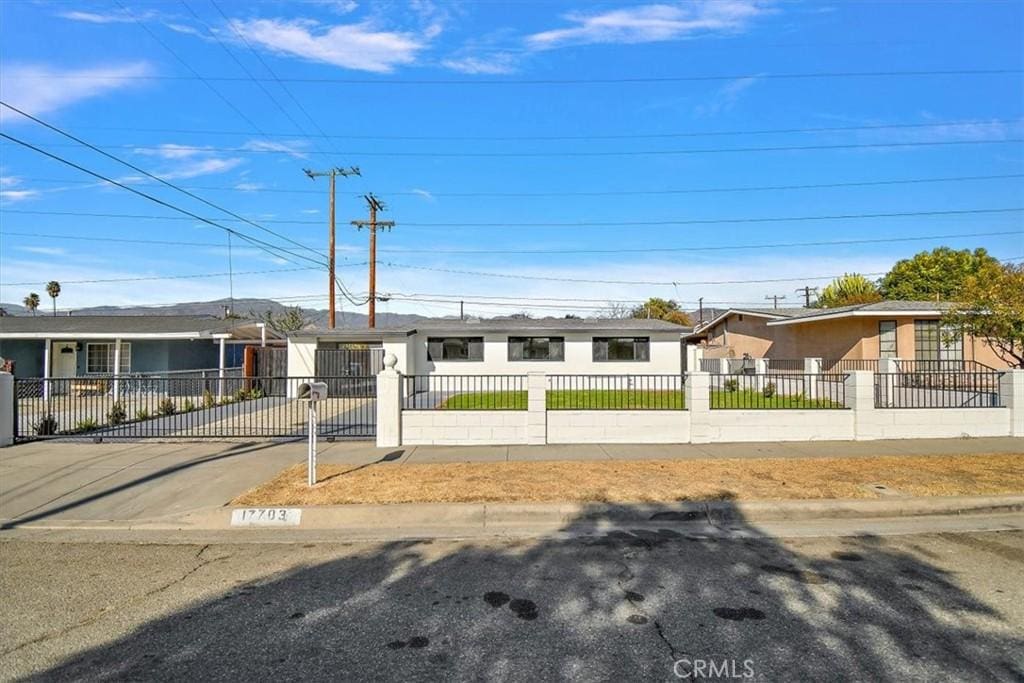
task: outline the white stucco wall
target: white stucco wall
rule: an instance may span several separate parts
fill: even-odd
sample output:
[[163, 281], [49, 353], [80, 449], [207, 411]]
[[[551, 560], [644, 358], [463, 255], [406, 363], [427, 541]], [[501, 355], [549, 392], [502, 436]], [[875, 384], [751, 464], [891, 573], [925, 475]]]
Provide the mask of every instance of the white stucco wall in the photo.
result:
[[862, 440], [917, 438], [957, 438], [962, 437], [1011, 436], [1011, 423], [1012, 411], [1007, 408], [927, 409], [876, 409], [858, 413], [857, 438]]
[[710, 442], [794, 441], [839, 440], [855, 440], [855, 411], [842, 409], [800, 410], [755, 410], [713, 409], [706, 412]]
[[690, 439], [690, 417], [688, 411], [622, 411], [612, 410], [590, 411], [574, 411], [556, 410], [547, 412], [547, 443], [687, 443]]
[[[521, 375], [530, 372], [544, 372], [548, 374], [680, 374], [682, 349], [679, 332], [660, 333], [611, 331], [494, 333], [467, 330], [456, 333], [434, 332], [420, 332], [413, 336], [412, 365], [406, 374], [439, 374], [448, 375], [503, 374]], [[594, 362], [592, 358], [592, 338], [613, 336], [650, 338], [650, 360], [642, 362]], [[565, 361], [508, 361], [508, 337], [513, 336], [550, 336], [565, 337]], [[427, 338], [445, 336], [461, 336], [484, 337], [484, 361], [427, 361]]]
[[401, 425], [402, 443], [409, 445], [480, 445], [484, 444], [503, 445], [527, 444], [528, 411], [457, 411], [439, 410], [427, 411], [407, 410], [402, 413]]

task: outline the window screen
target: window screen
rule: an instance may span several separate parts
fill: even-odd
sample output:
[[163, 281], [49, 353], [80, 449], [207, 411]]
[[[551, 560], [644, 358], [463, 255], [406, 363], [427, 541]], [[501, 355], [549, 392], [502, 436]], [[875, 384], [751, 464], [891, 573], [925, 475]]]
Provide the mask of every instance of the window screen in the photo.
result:
[[564, 361], [564, 337], [510, 337], [508, 341], [508, 361]]
[[650, 342], [648, 337], [613, 337], [609, 338], [593, 338], [593, 361], [598, 362], [620, 362], [624, 361], [645, 362], [650, 360]]
[[896, 358], [898, 353], [897, 348], [897, 324], [895, 320], [883, 320], [879, 322], [879, 358]]
[[428, 360], [433, 361], [483, 361], [483, 337], [430, 337], [428, 341]]

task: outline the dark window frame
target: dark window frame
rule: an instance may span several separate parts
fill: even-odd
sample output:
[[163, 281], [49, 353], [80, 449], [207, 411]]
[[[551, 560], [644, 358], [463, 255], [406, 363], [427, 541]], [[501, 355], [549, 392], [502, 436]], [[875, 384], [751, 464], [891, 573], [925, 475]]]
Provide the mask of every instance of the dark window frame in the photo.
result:
[[[615, 337], [592, 337], [592, 361], [596, 363], [615, 363], [619, 362], [626, 363], [650, 363], [650, 337], [640, 337], [619, 336]], [[628, 340], [632, 344], [633, 358], [611, 358], [612, 342], [624, 342]], [[599, 358], [599, 346], [604, 343], [604, 358]], [[646, 351], [642, 353], [637, 353], [638, 345]]]
[[[427, 358], [429, 362], [484, 362], [484, 338], [475, 336], [450, 336], [446, 337], [428, 337], [427, 342]], [[466, 350], [466, 357], [445, 357], [450, 342], [454, 342], [457, 340], [464, 342]], [[441, 354], [441, 358], [435, 358], [431, 350], [436, 344], [440, 344]], [[479, 349], [479, 357], [474, 357], [473, 351], [475, 343]]]
[[[565, 362], [565, 338], [558, 336], [529, 336], [515, 337], [511, 336], [507, 338], [507, 356], [509, 362]], [[519, 343], [531, 343], [537, 340], [545, 340], [547, 344], [548, 357], [543, 358], [529, 357], [513, 358], [513, 345]], [[554, 344], [559, 344], [561, 348], [561, 352], [560, 357], [551, 358], [551, 349]], [[524, 345], [523, 350], [527, 348]]]
[[962, 334], [954, 342], [946, 343], [943, 338], [948, 329], [943, 326], [940, 320], [934, 319], [914, 319], [915, 360], [931, 361], [962, 362], [964, 355], [964, 343]]

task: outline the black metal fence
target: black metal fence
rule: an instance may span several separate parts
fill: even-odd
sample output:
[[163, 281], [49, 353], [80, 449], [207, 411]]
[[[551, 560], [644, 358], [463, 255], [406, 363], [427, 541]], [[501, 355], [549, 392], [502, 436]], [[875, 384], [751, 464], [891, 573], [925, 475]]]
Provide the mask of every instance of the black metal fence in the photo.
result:
[[[272, 377], [230, 378], [219, 380], [175, 376], [153, 377], [102, 376], [85, 378], [15, 378], [16, 398], [16, 438], [20, 441], [48, 438], [108, 439], [295, 438], [306, 436], [307, 402], [285, 397], [268, 395], [263, 386], [296, 386], [306, 378]], [[376, 377], [327, 378], [339, 391], [318, 404], [318, 434], [324, 437], [373, 437], [376, 432], [376, 413], [375, 392], [367, 394], [366, 387], [375, 385]]]
[[792, 374], [738, 375], [711, 374], [710, 379], [710, 409], [841, 409], [846, 408], [845, 375]]
[[896, 361], [897, 371], [902, 373], [961, 372], [996, 372], [995, 368], [973, 360], [901, 360]]
[[702, 358], [700, 361], [700, 372], [716, 373], [719, 372], [721, 366], [720, 363], [720, 359], [714, 358]]
[[408, 375], [403, 378], [404, 409], [411, 410], [527, 410], [527, 377], [523, 375]]
[[769, 374], [804, 374], [806, 368], [804, 359], [767, 359], [767, 369]]
[[685, 378], [681, 375], [549, 375], [547, 379], [546, 406], [548, 410], [685, 410]]
[[935, 371], [927, 372], [876, 374], [874, 378], [875, 390], [875, 406], [879, 408], [989, 408], [1002, 407], [999, 386], [1002, 372], [979, 372]]
[[879, 370], [879, 359], [822, 359], [821, 364], [821, 372], [829, 374], [841, 374], [856, 371], [868, 371], [877, 373]]

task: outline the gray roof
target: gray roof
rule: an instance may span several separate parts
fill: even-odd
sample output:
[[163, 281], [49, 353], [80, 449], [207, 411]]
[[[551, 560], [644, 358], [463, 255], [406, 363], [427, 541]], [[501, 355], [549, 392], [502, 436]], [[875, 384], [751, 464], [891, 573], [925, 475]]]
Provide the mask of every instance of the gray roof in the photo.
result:
[[648, 332], [673, 332], [681, 334], [689, 332], [690, 328], [660, 320], [627, 318], [617, 319], [573, 319], [547, 317], [549, 318], [499, 318], [479, 320], [429, 319], [417, 322], [416, 327], [388, 328], [376, 328], [372, 330], [339, 329], [333, 330], [316, 329], [293, 332], [289, 336], [295, 338], [306, 338], [313, 337], [357, 341], [406, 336], [420, 332], [448, 332], [464, 334], [491, 332], [505, 333], [542, 331], [547, 332], [596, 331], [639, 333]]
[[224, 320], [209, 316], [120, 315], [108, 316], [54, 316], [39, 315], [35, 316], [0, 316], [0, 334], [64, 334], [105, 334], [122, 333], [126, 336], [137, 334], [149, 335], [194, 333], [198, 336], [230, 331], [235, 327], [252, 325], [252, 321]]
[[830, 308], [802, 309], [801, 313], [788, 316], [794, 319], [800, 319], [834, 315], [839, 313], [854, 312], [868, 313], [909, 312], [941, 313], [949, 309], [953, 304], [949, 302], [894, 300], [886, 300], [878, 302]]

